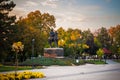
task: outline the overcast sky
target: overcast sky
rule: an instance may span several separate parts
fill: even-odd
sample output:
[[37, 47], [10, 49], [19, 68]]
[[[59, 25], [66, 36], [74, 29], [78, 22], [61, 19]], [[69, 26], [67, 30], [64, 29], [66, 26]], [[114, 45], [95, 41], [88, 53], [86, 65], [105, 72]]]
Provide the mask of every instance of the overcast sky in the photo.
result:
[[92, 31], [94, 31], [100, 28], [100, 27], [104, 27], [109, 28], [111, 26], [117, 26], [115, 25], [120, 24], [120, 0], [13, 0], [16, 5], [12, 13], [16, 15], [17, 17], [21, 16], [25, 17], [28, 13], [32, 11], [39, 10], [42, 12], [40, 13], [48, 13], [55, 16], [56, 20], [56, 28], [63, 27], [65, 29], [70, 28], [74, 28], [72, 29], [78, 28], [82, 30], [87, 30], [88, 28]]

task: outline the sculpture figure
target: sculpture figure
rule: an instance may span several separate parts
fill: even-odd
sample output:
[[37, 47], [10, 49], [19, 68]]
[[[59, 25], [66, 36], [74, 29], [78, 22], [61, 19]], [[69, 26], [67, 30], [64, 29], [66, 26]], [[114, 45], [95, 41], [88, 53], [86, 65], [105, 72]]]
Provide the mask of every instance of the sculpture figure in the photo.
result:
[[52, 42], [54, 42], [56, 47], [58, 47], [58, 34], [56, 30], [55, 32], [52, 28], [51, 31], [50, 31], [48, 40], [50, 47], [54, 47], [52, 46]]

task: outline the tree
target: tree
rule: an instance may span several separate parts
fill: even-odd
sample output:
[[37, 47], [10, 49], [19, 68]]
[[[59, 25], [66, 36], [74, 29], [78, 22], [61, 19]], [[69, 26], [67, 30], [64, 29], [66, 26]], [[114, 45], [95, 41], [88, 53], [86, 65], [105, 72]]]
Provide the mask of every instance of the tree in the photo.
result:
[[15, 53], [16, 57], [15, 64], [16, 65], [15, 74], [15, 79], [17, 75], [18, 62], [18, 57], [17, 57], [19, 52], [22, 52], [24, 48], [24, 44], [23, 46], [22, 42], [18, 41], [20, 42], [16, 42], [12, 44], [12, 52], [13, 50], [16, 54]]
[[66, 42], [62, 39], [58, 41], [58, 46], [60, 47], [64, 47], [65, 43]]
[[104, 48], [104, 47], [108, 49], [109, 49], [110, 44], [111, 46], [111, 41], [110, 37], [108, 33], [108, 30], [106, 28], [102, 27], [103, 28], [99, 29], [97, 38], [100, 42], [102, 44], [102, 48]]
[[24, 55], [28, 58], [30, 58], [32, 54], [31, 52], [32, 52], [31, 50], [32, 46], [31, 48], [32, 44], [32, 39], [35, 39], [35, 52], [34, 56], [42, 55], [43, 53], [43, 48], [47, 45], [48, 41], [48, 37], [51, 26], [52, 28], [55, 27], [55, 20], [54, 16], [49, 14], [50, 13], [46, 13], [42, 14], [40, 11], [36, 10], [37, 11], [31, 12], [29, 13], [26, 18], [21, 18], [17, 21], [16, 25], [17, 23], [17, 30], [16, 28], [17, 33], [16, 35], [16, 39], [23, 42], [26, 47], [25, 47], [24, 51]]
[[87, 30], [82, 32], [82, 41], [83, 43], [88, 45], [90, 47], [84, 51], [92, 55], [96, 54], [96, 51], [97, 49], [94, 42], [94, 37], [90, 30], [89, 29]]
[[0, 52], [1, 50], [0, 57], [0, 62], [2, 58], [3, 59], [6, 59], [5, 55], [6, 56], [7, 56], [11, 48], [11, 46], [10, 46], [12, 42], [13, 36], [13, 30], [15, 22], [16, 17], [14, 16], [10, 16], [9, 14], [13, 9], [15, 6], [14, 2], [10, 0], [0, 0]]
[[71, 38], [71, 34], [73, 30], [74, 29], [68, 28], [67, 32], [66, 30], [65, 40], [67, 45], [71, 43], [72, 43]]
[[100, 50], [96, 50], [98, 51], [96, 52], [98, 56], [98, 57], [101, 61], [103, 54], [104, 56], [104, 51], [102, 49], [98, 49]]
[[110, 49], [115, 55], [120, 56], [119, 50], [120, 46], [120, 25], [116, 25], [118, 26], [112, 27], [109, 29], [109, 33], [111, 41], [111, 45], [112, 44], [110, 48]]
[[76, 29], [71, 32], [71, 36], [70, 36], [72, 41], [74, 41], [78, 43], [80, 39], [81, 35], [81, 31], [78, 29]]
[[41, 31], [46, 31], [50, 29], [52, 26], [52, 28], [56, 27], [55, 22], [55, 17], [54, 16], [49, 14], [50, 13], [44, 13], [42, 14], [39, 10], [35, 10], [37, 11], [31, 12], [28, 14], [26, 19], [28, 20], [26, 21], [28, 25], [29, 24], [31, 26], [33, 26], [37, 28], [41, 29]]
[[65, 34], [66, 36], [65, 30], [61, 27], [57, 30], [58, 33], [58, 37], [60, 41], [62, 39], [65, 40]]
[[102, 48], [102, 43], [99, 43], [101, 42], [97, 39], [99, 38], [94, 37], [94, 41], [95, 45], [99, 48]]

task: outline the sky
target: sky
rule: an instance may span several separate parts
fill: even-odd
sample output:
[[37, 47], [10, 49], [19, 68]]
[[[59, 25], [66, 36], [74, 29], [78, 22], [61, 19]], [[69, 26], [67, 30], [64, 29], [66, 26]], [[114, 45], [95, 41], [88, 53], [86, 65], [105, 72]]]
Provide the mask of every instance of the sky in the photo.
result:
[[56, 20], [56, 29], [62, 27], [67, 30], [69, 28], [77, 29], [75, 28], [77, 28], [81, 30], [86, 30], [90, 29], [91, 31], [95, 31], [100, 28], [103, 27], [107, 28], [108, 30], [111, 26], [115, 26], [119, 24], [120, 24], [120, 0], [13, 0], [16, 5], [11, 14], [13, 14], [17, 16], [18, 17], [23, 16], [21, 17], [26, 17], [27, 14], [34, 11], [38, 10], [42, 13], [48, 13], [55, 16]]

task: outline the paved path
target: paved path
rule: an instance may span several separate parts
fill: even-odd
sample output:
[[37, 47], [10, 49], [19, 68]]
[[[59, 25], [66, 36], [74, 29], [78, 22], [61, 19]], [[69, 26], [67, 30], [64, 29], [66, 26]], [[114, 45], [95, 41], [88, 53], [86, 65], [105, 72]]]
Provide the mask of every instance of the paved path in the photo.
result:
[[106, 63], [111, 64], [120, 64], [112, 60], [108, 59], [107, 61], [106, 59]]
[[77, 66], [54, 66], [46, 67], [46, 69], [35, 69], [31, 71], [40, 71], [45, 73], [46, 74], [46, 78], [42, 79], [33, 79], [36, 80], [120, 80], [120, 64], [110, 64], [100, 65], [86, 64], [87, 65]]

